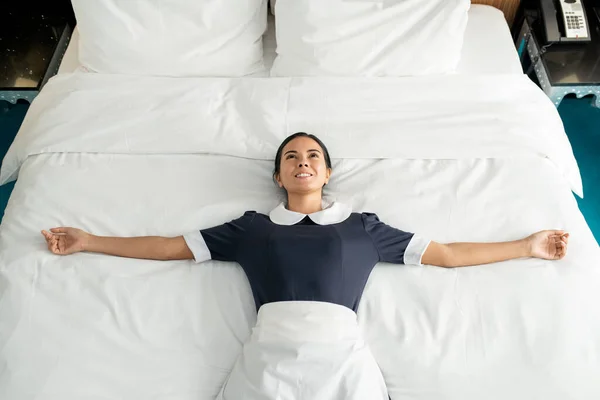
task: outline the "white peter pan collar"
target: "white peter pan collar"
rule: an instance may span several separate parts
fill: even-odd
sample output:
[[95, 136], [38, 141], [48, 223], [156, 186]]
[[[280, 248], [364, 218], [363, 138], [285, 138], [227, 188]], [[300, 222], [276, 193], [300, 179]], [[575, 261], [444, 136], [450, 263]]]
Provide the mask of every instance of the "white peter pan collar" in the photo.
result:
[[319, 225], [327, 225], [339, 223], [344, 221], [351, 215], [352, 211], [351, 207], [342, 203], [336, 202], [329, 204], [323, 201], [323, 210], [310, 214], [304, 214], [288, 210], [283, 202], [270, 212], [269, 216], [272, 222], [279, 225], [293, 225], [298, 223], [304, 219], [307, 216], [315, 223]]

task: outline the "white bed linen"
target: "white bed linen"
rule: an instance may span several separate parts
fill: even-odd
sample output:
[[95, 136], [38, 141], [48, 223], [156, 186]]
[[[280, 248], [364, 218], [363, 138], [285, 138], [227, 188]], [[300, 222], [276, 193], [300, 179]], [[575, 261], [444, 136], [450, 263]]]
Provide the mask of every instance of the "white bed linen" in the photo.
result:
[[329, 0], [279, 0], [275, 7], [278, 53], [271, 70], [271, 76], [410, 76], [455, 73], [460, 58], [471, 0], [371, 0], [365, 1]]
[[[576, 194], [583, 195], [580, 172], [559, 116], [548, 99], [540, 95], [540, 89], [524, 75], [468, 76], [462, 75], [402, 78], [327, 78], [187, 79], [153, 78], [96, 74], [69, 74], [55, 77], [29, 112], [2, 165], [0, 184], [16, 178], [20, 165], [29, 155], [44, 152], [105, 152], [135, 154], [192, 153], [209, 153], [259, 159], [272, 159], [279, 145], [289, 131], [307, 131], [322, 136], [339, 158], [412, 158], [429, 159], [452, 158], [487, 158], [536, 154], [548, 158], [556, 165], [559, 177], [565, 180]], [[91, 133], [74, 137], [75, 129]], [[166, 100], [172, 107], [165, 111], [161, 105]]]
[[[457, 73], [470, 74], [522, 73], [520, 62], [506, 21], [501, 11], [496, 8], [489, 6], [475, 4], [471, 6], [461, 55], [461, 59], [457, 68]], [[75, 27], [72, 37], [59, 68], [58, 74], [72, 72], [82, 69], [78, 60], [78, 48], [79, 32]], [[267, 71], [271, 69], [276, 55], [276, 41], [274, 17], [269, 13], [268, 29], [263, 38], [264, 63]], [[266, 72], [256, 76], [267, 76]]]
[[469, 18], [466, 29], [461, 56], [457, 69], [457, 73], [466, 74], [496, 74], [509, 73], [522, 74], [523, 70], [515, 47], [509, 27], [502, 11], [494, 7], [480, 4], [472, 4], [469, 13]]
[[71, 0], [81, 37], [78, 44], [79, 60], [87, 69], [101, 73], [116, 73], [137, 75], [182, 77], [197, 76], [247, 76], [264, 71], [261, 37], [266, 30], [268, 9], [266, 0], [194, 0], [127, 1], [117, 0]]
[[117, 398], [211, 399], [216, 396], [257, 318], [251, 293], [243, 271], [234, 264], [142, 261], [88, 254], [60, 257], [49, 254], [39, 230], [61, 225], [76, 226], [102, 236], [177, 235], [233, 219], [249, 208], [266, 213], [280, 201], [271, 178], [273, 152], [286, 134], [302, 129], [317, 134], [328, 144], [335, 160], [329, 195], [352, 205], [356, 211], [376, 212], [384, 222], [408, 231], [416, 231], [439, 242], [516, 240], [540, 229], [564, 228], [571, 233], [569, 252], [564, 261], [520, 260], [464, 269], [378, 265], [371, 275], [359, 309], [359, 322], [380, 366], [393, 399], [585, 399], [600, 396], [600, 292], [600, 251], [570, 192], [581, 190], [579, 173], [555, 107], [526, 76], [509, 75], [490, 77], [451, 76], [427, 81], [417, 78], [392, 80], [296, 79], [156, 79], [88, 74], [71, 74], [53, 78], [36, 98], [2, 166], [2, 181], [20, 174], [0, 229], [0, 398], [50, 400]]

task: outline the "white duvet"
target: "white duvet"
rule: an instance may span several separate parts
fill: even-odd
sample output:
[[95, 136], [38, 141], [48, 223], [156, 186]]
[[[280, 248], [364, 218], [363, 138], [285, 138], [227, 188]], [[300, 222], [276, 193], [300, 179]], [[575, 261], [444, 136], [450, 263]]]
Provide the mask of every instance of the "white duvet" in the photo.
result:
[[378, 265], [372, 273], [359, 308], [359, 322], [384, 376], [392, 399], [597, 399], [600, 395], [600, 251], [571, 193], [583, 194], [579, 171], [558, 115], [551, 102], [524, 76], [361, 79], [277, 78], [253, 79], [177, 79], [73, 74], [53, 78], [36, 99], [2, 165], [1, 182], [18, 179], [0, 229], [0, 399], [70, 400], [125, 399], [214, 399], [257, 319], [248, 282], [236, 264], [142, 261], [84, 253], [62, 258], [48, 253], [39, 230], [61, 225], [74, 226], [102, 236], [175, 235], [222, 223], [251, 209], [266, 213], [281, 200], [271, 177], [275, 150], [284, 137], [299, 130], [317, 134], [329, 147], [334, 159], [334, 173], [327, 195], [352, 204], [356, 211], [376, 212], [386, 223], [442, 242], [514, 240], [541, 229], [563, 228], [571, 233], [569, 253], [561, 262], [529, 259], [458, 269]]

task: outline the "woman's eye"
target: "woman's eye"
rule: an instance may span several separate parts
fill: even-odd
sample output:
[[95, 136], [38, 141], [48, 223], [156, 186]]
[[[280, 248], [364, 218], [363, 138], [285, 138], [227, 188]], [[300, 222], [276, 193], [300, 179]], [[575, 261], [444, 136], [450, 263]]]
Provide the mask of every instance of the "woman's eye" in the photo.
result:
[[295, 155], [291, 154], [287, 156], [286, 159], [296, 158], [295, 157]]
[[313, 153], [309, 156], [313, 158], [318, 158], [318, 154], [317, 153]]

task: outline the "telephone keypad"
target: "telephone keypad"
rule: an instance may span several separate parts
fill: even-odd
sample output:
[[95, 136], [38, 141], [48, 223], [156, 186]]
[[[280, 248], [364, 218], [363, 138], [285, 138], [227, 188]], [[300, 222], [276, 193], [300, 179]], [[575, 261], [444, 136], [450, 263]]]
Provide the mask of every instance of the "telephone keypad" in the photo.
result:
[[582, 16], [568, 15], [566, 16], [567, 22], [567, 27], [570, 29], [577, 29], [582, 28]]

